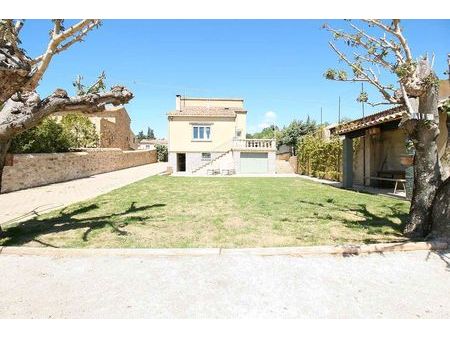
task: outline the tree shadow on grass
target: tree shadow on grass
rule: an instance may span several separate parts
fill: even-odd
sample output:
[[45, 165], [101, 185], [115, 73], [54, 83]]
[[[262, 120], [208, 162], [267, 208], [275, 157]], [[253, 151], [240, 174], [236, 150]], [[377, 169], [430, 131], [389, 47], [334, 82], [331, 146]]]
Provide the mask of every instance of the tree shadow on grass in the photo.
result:
[[22, 245], [33, 241], [45, 246], [56, 247], [36, 238], [40, 236], [55, 233], [60, 233], [71, 230], [86, 229], [82, 235], [82, 241], [87, 242], [88, 238], [92, 231], [108, 227], [112, 230], [111, 231], [119, 236], [126, 236], [128, 233], [123, 228], [130, 223], [135, 222], [141, 222], [151, 218], [147, 216], [132, 215], [121, 220], [122, 224], [117, 226], [114, 218], [124, 216], [154, 208], [163, 207], [167, 204], [155, 204], [144, 206], [136, 207], [136, 202], [132, 202], [129, 208], [123, 211], [100, 216], [90, 217], [83, 217], [88, 213], [99, 208], [98, 204], [92, 204], [78, 208], [72, 211], [66, 211], [67, 208], [62, 209], [56, 216], [45, 219], [36, 219], [26, 220], [4, 230], [1, 238], [4, 240], [2, 245], [6, 246], [17, 245]]
[[[366, 229], [369, 234], [384, 234], [383, 226], [393, 229], [395, 232], [389, 234], [400, 237], [403, 237], [402, 233], [408, 217], [408, 213], [401, 210], [402, 204], [398, 203], [390, 206], [384, 206], [388, 211], [383, 217], [367, 209], [367, 204], [361, 203], [350, 206], [339, 205], [332, 198], [325, 203], [319, 203], [302, 200], [297, 200], [297, 202], [311, 205], [317, 207], [313, 217], [324, 220], [337, 220], [343, 223], [347, 228], [356, 229]], [[357, 216], [362, 219], [354, 220], [338, 215], [331, 215], [330, 212], [343, 212]], [[364, 244], [377, 243], [377, 241], [372, 239], [364, 239]], [[393, 219], [400, 219], [399, 223], [393, 221]]]

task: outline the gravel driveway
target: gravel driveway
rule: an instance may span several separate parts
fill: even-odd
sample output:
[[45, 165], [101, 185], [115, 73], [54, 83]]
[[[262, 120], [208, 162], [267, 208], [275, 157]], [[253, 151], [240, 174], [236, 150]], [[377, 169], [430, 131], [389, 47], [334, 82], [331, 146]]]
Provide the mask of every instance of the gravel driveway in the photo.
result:
[[2, 272], [2, 282], [0, 286], [0, 318], [231, 318], [275, 317], [280, 318], [450, 318], [450, 253], [439, 255], [425, 251], [364, 255], [347, 257], [325, 256], [308, 257], [241, 255], [176, 256], [170, 257], [133, 255], [129, 257], [113, 255], [65, 256], [0, 254], [0, 268]]

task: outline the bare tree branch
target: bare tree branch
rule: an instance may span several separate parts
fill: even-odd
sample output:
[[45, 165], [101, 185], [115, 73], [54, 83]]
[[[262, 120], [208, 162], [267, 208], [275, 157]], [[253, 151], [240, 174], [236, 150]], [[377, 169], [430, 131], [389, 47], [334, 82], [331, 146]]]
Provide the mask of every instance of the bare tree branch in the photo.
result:
[[396, 103], [400, 103], [396, 99], [392, 97], [392, 95], [387, 92], [384, 86], [380, 84], [377, 78], [373, 78], [366, 73], [364, 68], [356, 64], [351, 62], [344, 54], [335, 47], [333, 43], [329, 42], [329, 44], [334, 51], [336, 52], [340, 59], [347, 63], [351, 68], [356, 70], [359, 75], [361, 75], [363, 81], [365, 78], [366, 82], [368, 82], [375, 86], [381, 93], [388, 102], [395, 104]]
[[[391, 27], [384, 24], [381, 20], [375, 19], [364, 19], [363, 21], [376, 26], [382, 29], [388, 33], [396, 37], [399, 41], [402, 47], [405, 54], [406, 60], [404, 61], [408, 62], [412, 61], [412, 54], [408, 45], [405, 38], [402, 33], [399, 25], [400, 21], [399, 19], [393, 19]], [[385, 38], [381, 40], [391, 45]]]
[[[92, 29], [100, 24], [100, 20], [86, 19], [87, 20], [82, 20], [65, 30], [57, 33], [61, 28], [61, 21], [56, 19], [52, 37], [49, 42], [46, 52], [42, 55], [36, 58], [33, 63], [38, 64], [34, 73], [31, 77], [26, 86], [27, 91], [33, 91], [36, 87], [46, 70], [53, 56], [58, 53], [68, 48], [76, 42], [81, 41], [84, 36]], [[60, 46], [60, 44], [70, 37], [77, 35], [78, 32], [82, 32], [72, 40], [64, 45]]]
[[22, 94], [16, 94], [7, 101], [0, 112], [0, 141], [9, 139], [21, 132], [34, 126], [38, 123], [45, 117], [57, 111], [82, 111], [86, 113], [91, 113], [105, 110], [105, 104], [118, 105], [128, 103], [134, 96], [126, 87], [116, 86], [109, 91], [96, 94], [92, 93], [80, 96], [68, 97], [67, 92], [61, 89], [57, 89], [53, 94], [41, 101], [37, 92], [30, 92]]

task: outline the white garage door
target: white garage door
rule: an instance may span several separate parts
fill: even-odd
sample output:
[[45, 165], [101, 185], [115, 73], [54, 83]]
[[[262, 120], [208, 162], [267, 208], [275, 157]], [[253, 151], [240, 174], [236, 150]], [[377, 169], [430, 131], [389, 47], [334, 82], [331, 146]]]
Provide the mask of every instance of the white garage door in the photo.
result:
[[242, 173], [268, 173], [268, 153], [240, 153], [240, 167]]

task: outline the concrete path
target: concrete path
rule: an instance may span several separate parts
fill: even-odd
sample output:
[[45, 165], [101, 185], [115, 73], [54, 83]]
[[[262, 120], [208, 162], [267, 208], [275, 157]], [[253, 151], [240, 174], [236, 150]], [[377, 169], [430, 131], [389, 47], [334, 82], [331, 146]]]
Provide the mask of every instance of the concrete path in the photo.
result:
[[30, 255], [0, 254], [0, 268], [2, 272], [0, 287], [0, 318], [414, 318], [450, 318], [450, 254], [440, 254], [423, 251], [343, 257], [331, 256], [308, 257], [274, 256], [263, 256], [248, 254], [161, 257], [163, 256], [77, 255], [71, 257], [47, 255]]
[[2, 194], [0, 194], [0, 224], [8, 223], [15, 220], [23, 220], [59, 207], [91, 198], [153, 175], [159, 174], [167, 169], [167, 162], [161, 162], [95, 175], [85, 178], [64, 182]]

